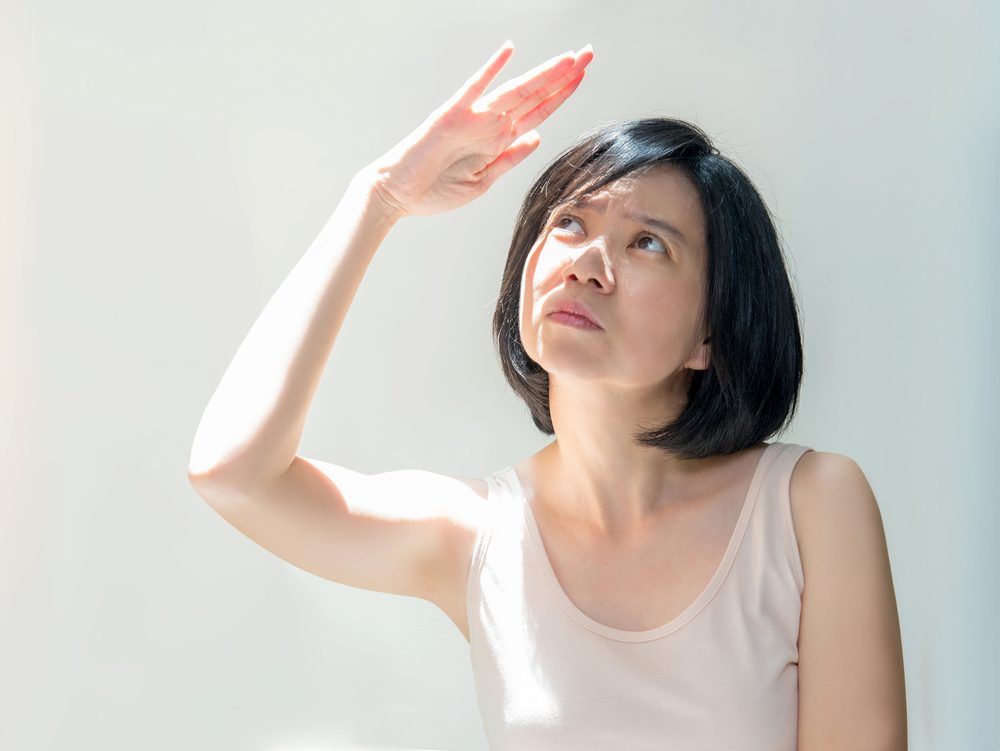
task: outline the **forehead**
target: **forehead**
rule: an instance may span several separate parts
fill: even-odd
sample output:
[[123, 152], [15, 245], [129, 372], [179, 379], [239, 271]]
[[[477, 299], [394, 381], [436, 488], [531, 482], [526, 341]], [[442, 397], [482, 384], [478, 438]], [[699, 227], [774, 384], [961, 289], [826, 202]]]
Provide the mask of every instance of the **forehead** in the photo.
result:
[[688, 177], [677, 167], [666, 165], [655, 165], [617, 179], [597, 190], [586, 194], [585, 199], [600, 202], [603, 207], [605, 202], [620, 202], [643, 206], [649, 208], [666, 208], [677, 207], [681, 209], [699, 207], [700, 201], [697, 190]]

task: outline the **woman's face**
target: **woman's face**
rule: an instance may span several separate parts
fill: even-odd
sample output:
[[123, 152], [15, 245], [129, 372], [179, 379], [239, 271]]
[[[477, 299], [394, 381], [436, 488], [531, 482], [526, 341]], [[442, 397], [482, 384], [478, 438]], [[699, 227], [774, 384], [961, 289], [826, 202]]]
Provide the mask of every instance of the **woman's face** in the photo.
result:
[[[551, 375], [600, 380], [623, 387], [664, 387], [686, 394], [686, 368], [706, 369], [710, 345], [702, 345], [708, 333], [702, 327], [707, 253], [703, 210], [697, 190], [676, 166], [659, 165], [612, 183], [589, 197], [585, 206], [556, 207], [526, 259], [521, 278], [520, 333], [526, 353]], [[555, 303], [569, 299], [581, 302], [591, 311], [603, 329], [587, 330], [567, 325], [550, 316]], [[679, 235], [655, 224], [657, 220], [675, 227]]]

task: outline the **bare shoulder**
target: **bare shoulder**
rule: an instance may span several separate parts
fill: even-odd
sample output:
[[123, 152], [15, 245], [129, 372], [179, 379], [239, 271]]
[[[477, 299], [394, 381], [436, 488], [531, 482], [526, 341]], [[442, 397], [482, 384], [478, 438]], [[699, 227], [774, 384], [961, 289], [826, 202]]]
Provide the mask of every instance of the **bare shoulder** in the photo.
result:
[[837, 453], [812, 450], [804, 453], [794, 465], [789, 484], [789, 494], [793, 526], [805, 577], [809, 579], [809, 569], [821, 565], [819, 559], [830, 535], [833, 524], [848, 528], [860, 526], [875, 527], [882, 532], [882, 520], [877, 501], [865, 474], [857, 462], [850, 457]]
[[[485, 510], [489, 487], [486, 478], [473, 478], [440, 474], [438, 476], [441, 482], [452, 487], [454, 491], [450, 495], [446, 513], [452, 526], [458, 530], [460, 538], [470, 533], [474, 535], [478, 528]], [[462, 534], [463, 529], [466, 534]]]
[[790, 483], [790, 500], [805, 576], [799, 637], [799, 748], [824, 746], [833, 738], [843, 747], [906, 748], [905, 684], [901, 636], [889, 554], [880, 508], [869, 481], [857, 462], [847, 456], [824, 452], [806, 452], [796, 465]]
[[823, 511], [818, 508], [820, 497], [831, 498], [866, 496], [870, 494], [874, 500], [871, 488], [863, 471], [856, 461], [849, 457], [838, 453], [811, 450], [804, 453], [797, 462], [791, 475], [789, 491], [793, 517], [797, 519], [802, 519]]
[[488, 492], [488, 482], [483, 478], [452, 477], [451, 479], [456, 480], [464, 484], [468, 489], [482, 500], [486, 500]]
[[433, 602], [453, 622], [465, 639], [469, 641], [466, 595], [468, 587], [468, 573], [471, 565], [473, 550], [485, 517], [489, 487], [487, 480], [483, 478], [448, 477], [464, 486], [464, 491], [456, 497], [449, 514], [448, 565], [441, 575], [442, 579], [439, 595]]
[[879, 513], [876, 499], [867, 478], [858, 463], [850, 457], [837, 453], [811, 450], [804, 453], [797, 462], [790, 478], [789, 493], [794, 527], [804, 565], [811, 537], [822, 533], [823, 527], [831, 521], [830, 514], [843, 518], [844, 513], [870, 517]]
[[452, 483], [458, 488], [458, 492], [452, 495], [447, 512], [455, 558], [454, 564], [460, 572], [467, 566], [471, 559], [472, 548], [485, 517], [489, 487], [486, 478], [476, 478], [442, 475], [442, 480]]

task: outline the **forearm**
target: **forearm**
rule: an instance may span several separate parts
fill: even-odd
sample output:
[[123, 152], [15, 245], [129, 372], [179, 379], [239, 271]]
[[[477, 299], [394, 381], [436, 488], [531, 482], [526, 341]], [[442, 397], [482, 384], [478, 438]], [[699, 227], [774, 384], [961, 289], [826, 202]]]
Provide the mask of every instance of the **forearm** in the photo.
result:
[[353, 178], [336, 209], [304, 255], [270, 299], [245, 338], [206, 407], [194, 438], [189, 468], [192, 477], [211, 477], [222, 482], [244, 486], [277, 477], [289, 467], [298, 451], [306, 417], [334, 343], [362, 279], [381, 242], [396, 221], [396, 215], [376, 200], [369, 171], [363, 170]]

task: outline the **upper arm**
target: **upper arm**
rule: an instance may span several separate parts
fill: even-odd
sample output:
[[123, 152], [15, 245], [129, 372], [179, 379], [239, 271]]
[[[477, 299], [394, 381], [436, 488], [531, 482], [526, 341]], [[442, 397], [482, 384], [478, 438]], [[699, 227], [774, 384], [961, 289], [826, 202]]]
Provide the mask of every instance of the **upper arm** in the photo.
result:
[[802, 560], [805, 584], [803, 592], [799, 639], [799, 713], [798, 746], [801, 751], [837, 751], [849, 749], [906, 750], [907, 741], [904, 672], [899, 621], [882, 518], [873, 492], [861, 468], [850, 458], [833, 453], [806, 452], [794, 469], [790, 488], [794, 525]]
[[404, 469], [369, 475], [320, 460], [296, 457], [286, 472], [273, 481], [251, 489], [238, 488], [222, 479], [191, 479], [201, 495], [229, 523], [260, 546], [301, 569], [338, 583], [376, 591], [418, 597], [437, 603], [446, 596], [455, 572], [457, 528], [469, 522], [474, 494], [463, 480], [422, 470]]

